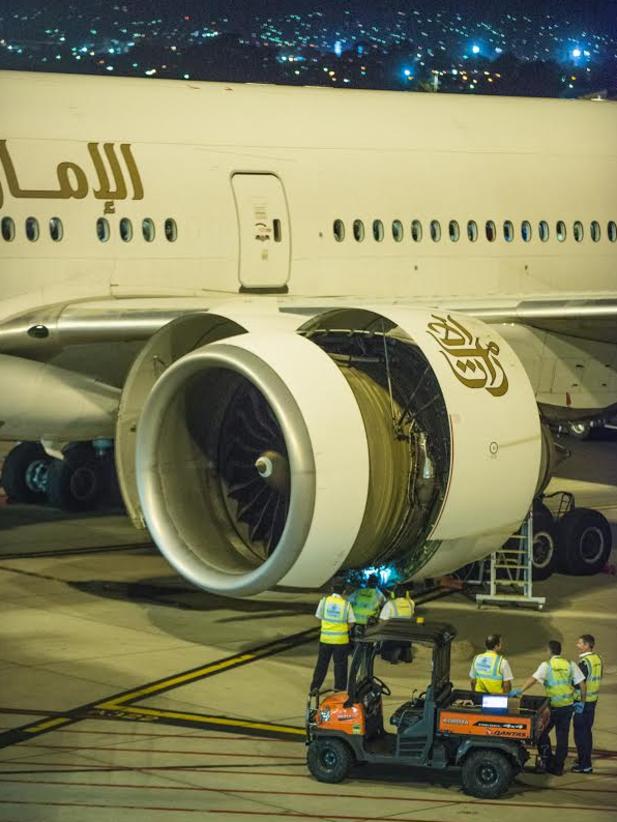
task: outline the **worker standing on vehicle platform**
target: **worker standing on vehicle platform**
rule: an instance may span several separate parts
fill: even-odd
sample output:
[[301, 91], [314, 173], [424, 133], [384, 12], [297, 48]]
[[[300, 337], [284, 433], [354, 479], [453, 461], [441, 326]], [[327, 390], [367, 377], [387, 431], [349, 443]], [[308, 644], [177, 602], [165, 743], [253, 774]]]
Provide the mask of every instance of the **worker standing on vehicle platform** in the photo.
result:
[[315, 615], [321, 622], [321, 629], [319, 651], [310, 688], [311, 693], [317, 693], [325, 678], [331, 657], [334, 656], [334, 668], [335, 690], [345, 691], [347, 687], [347, 663], [350, 647], [349, 628], [356, 620], [352, 606], [343, 596], [345, 585], [344, 580], [336, 579], [332, 581], [331, 594], [322, 598], [318, 605]]
[[571, 769], [575, 773], [593, 773], [591, 758], [593, 747], [592, 729], [595, 717], [595, 712], [603, 669], [602, 658], [594, 651], [595, 639], [592, 634], [584, 634], [579, 637], [576, 643], [579, 653], [579, 668], [585, 677], [586, 691], [586, 696], [581, 698], [580, 691], [575, 696], [573, 724], [574, 732], [574, 738], [577, 749], [578, 759]]
[[[386, 601], [381, 610], [378, 620], [386, 622], [392, 619], [401, 619], [412, 620], [415, 610], [415, 604], [404, 584], [397, 584], [394, 589], [394, 598]], [[382, 641], [381, 652], [382, 658], [392, 664], [397, 664], [401, 661], [408, 663], [412, 662], [412, 647], [410, 642], [398, 642], [390, 640]]]
[[394, 599], [387, 600], [380, 611], [379, 618], [382, 622], [391, 619], [411, 619], [415, 611], [415, 603], [411, 598], [409, 592], [403, 584], [397, 584], [394, 589]]
[[385, 600], [385, 596], [378, 588], [378, 576], [372, 573], [367, 580], [366, 587], [361, 587], [355, 590], [349, 598], [356, 620], [352, 633], [355, 636], [362, 635], [369, 623], [376, 619]]
[[482, 693], [497, 694], [506, 694], [510, 692], [513, 676], [509, 662], [501, 655], [504, 648], [502, 636], [498, 634], [490, 634], [485, 641], [486, 652], [474, 656], [469, 674], [471, 690]]
[[[586, 700], [586, 687], [585, 678], [578, 666], [561, 656], [561, 643], [556, 640], [549, 640], [548, 645], [550, 656], [548, 661], [543, 662], [522, 687], [510, 690], [511, 696], [520, 696], [535, 684], [540, 683], [544, 685], [546, 695], [550, 701], [550, 720], [538, 739], [538, 753], [540, 760], [537, 770], [546, 772], [559, 776], [563, 775], [564, 764], [567, 756], [569, 729], [573, 711], [575, 686], [580, 685], [581, 705]], [[553, 757], [549, 734], [554, 726], [556, 733], [556, 751]]]

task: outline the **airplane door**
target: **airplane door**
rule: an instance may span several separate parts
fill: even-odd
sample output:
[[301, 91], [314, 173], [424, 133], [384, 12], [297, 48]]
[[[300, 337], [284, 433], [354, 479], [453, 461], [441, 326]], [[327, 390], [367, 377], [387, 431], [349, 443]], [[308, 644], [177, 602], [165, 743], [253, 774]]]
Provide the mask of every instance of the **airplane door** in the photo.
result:
[[239, 281], [244, 288], [283, 288], [289, 279], [290, 257], [290, 235], [288, 211], [282, 182], [273, 174], [260, 174], [238, 173], [232, 176], [232, 184], [238, 217], [239, 231]]

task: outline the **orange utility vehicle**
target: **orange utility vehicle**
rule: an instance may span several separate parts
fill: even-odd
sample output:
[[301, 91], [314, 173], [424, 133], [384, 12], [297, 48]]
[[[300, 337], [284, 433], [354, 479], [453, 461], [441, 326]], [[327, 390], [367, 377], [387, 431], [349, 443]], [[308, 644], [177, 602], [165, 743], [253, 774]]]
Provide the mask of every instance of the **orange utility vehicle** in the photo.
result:
[[[348, 692], [337, 692], [309, 697], [307, 712], [307, 755], [309, 771], [321, 782], [341, 782], [354, 764], [395, 764], [435, 769], [460, 768], [463, 787], [467, 793], [482, 798], [494, 798], [503, 794], [529, 757], [527, 746], [534, 744], [549, 719], [548, 701], [545, 697], [525, 696], [521, 700], [454, 689], [450, 680], [450, 650], [456, 631], [451, 625], [403, 620], [391, 620], [368, 630], [356, 643], [349, 676]], [[432, 647], [432, 675], [427, 690], [400, 705], [389, 719], [395, 730], [389, 732], [384, 728], [382, 695], [391, 695], [388, 686], [373, 673], [377, 654], [384, 654], [396, 644], [424, 643]]]

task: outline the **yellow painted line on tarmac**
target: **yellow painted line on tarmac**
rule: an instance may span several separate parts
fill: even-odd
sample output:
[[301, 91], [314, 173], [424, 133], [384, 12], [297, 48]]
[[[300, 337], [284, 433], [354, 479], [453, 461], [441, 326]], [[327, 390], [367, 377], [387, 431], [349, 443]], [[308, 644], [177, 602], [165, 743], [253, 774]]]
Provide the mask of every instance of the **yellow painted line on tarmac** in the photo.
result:
[[148, 686], [124, 693], [118, 698], [95, 704], [96, 708], [112, 709], [121, 706], [126, 702], [154, 694], [161, 690], [167, 689], [181, 685], [203, 677], [207, 674], [219, 671], [258, 658], [256, 654], [243, 654], [179, 675], [170, 677]]
[[72, 723], [76, 720], [70, 717], [60, 717], [47, 720], [37, 724], [29, 726], [23, 729], [26, 733], [36, 733], [60, 725], [68, 723]]
[[126, 706], [121, 708], [122, 713], [149, 716], [164, 719], [171, 719], [188, 721], [198, 723], [214, 724], [231, 728], [243, 728], [305, 736], [306, 732], [304, 728], [298, 728], [270, 723], [262, 723], [254, 721], [228, 718], [161, 709], [147, 708]]

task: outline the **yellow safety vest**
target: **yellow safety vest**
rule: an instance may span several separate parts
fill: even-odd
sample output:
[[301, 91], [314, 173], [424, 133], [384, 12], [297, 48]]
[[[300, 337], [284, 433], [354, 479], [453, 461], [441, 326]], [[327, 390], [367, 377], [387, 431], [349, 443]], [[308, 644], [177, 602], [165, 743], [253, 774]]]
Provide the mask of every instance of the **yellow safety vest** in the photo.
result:
[[391, 601], [391, 606], [394, 611], [393, 618], [406, 618], [411, 619], [415, 609], [414, 601], [406, 597], [398, 597]]
[[472, 665], [473, 677], [475, 680], [475, 691], [478, 692], [494, 694], [504, 694], [504, 683], [501, 671], [503, 657], [492, 650], [487, 651], [474, 657]]
[[585, 661], [590, 670], [586, 680], [586, 702], [593, 702], [597, 701], [603, 672], [603, 665], [601, 657], [597, 654], [593, 652], [581, 657], [581, 662]]
[[554, 656], [548, 662], [548, 674], [544, 684], [546, 694], [549, 698], [551, 707], [557, 708], [572, 705], [574, 701], [574, 690], [570, 663], [564, 657]]
[[379, 592], [374, 588], [367, 588], [358, 589], [351, 597], [355, 617], [358, 624], [366, 625], [369, 619], [377, 614], [381, 603], [381, 598]]
[[324, 598], [324, 604], [323, 617], [321, 621], [321, 627], [320, 642], [327, 644], [347, 644], [349, 641], [349, 631], [348, 620], [350, 612], [350, 604], [342, 597], [338, 595], [331, 595]]

